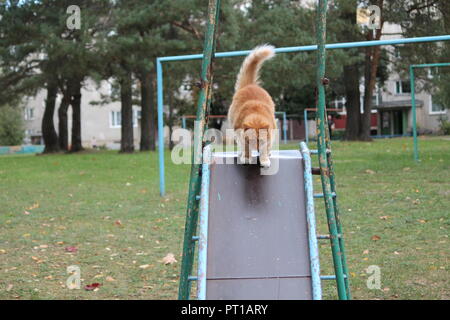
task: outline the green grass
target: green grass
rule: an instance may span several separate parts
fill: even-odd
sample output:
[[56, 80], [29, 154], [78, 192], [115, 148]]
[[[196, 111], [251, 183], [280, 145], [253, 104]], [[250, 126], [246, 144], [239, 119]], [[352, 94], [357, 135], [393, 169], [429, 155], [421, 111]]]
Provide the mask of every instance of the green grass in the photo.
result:
[[[176, 299], [185, 213], [189, 166], [171, 164], [169, 153], [166, 154], [167, 183], [167, 198], [161, 199], [158, 192], [157, 153], [118, 154], [113, 152], [97, 152], [73, 155], [27, 156], [0, 156], [0, 299]], [[371, 143], [334, 142], [333, 147], [342, 220], [345, 234], [353, 297], [357, 299], [450, 299], [449, 249], [450, 199], [450, 139], [446, 137], [420, 139], [421, 162], [417, 164], [412, 161], [412, 145], [410, 139], [377, 140]], [[67, 276], [66, 267], [76, 265], [81, 268], [82, 290], [70, 290], [65, 287]], [[381, 270], [381, 290], [369, 290], [366, 285], [367, 278], [366, 267], [377, 264]], [[329, 242], [321, 242], [321, 264], [324, 274], [332, 273]], [[316, 200], [320, 233], [326, 233], [323, 204]], [[331, 281], [324, 284], [325, 298], [335, 298], [335, 289]], [[171, 265], [164, 265], [161, 260], [167, 253], [174, 253], [178, 262]], [[103, 284], [98, 291], [84, 291], [83, 286], [97, 282]], [[64, 251], [67, 246], [75, 246], [79, 251], [72, 253]], [[316, 190], [320, 185], [315, 176]], [[371, 239], [375, 235], [381, 238], [376, 241]]]

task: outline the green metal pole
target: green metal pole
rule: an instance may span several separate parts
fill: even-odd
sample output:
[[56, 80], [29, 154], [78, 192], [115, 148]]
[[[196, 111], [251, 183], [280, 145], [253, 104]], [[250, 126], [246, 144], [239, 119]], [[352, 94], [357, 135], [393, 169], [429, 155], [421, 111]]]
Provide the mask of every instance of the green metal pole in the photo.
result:
[[[330, 174], [330, 184], [331, 190], [335, 195], [333, 198], [333, 202], [334, 206], [337, 230], [339, 236], [340, 254], [342, 262], [342, 267], [344, 275], [346, 276], [344, 280], [347, 298], [350, 301], [351, 297], [350, 285], [348, 268], [345, 247], [344, 235], [341, 222], [340, 221], [340, 213], [337, 201], [337, 195], [335, 179], [334, 168], [332, 157], [330, 152], [327, 157], [327, 161]], [[328, 129], [328, 119], [326, 110], [325, 108], [324, 122], [326, 130], [325, 131], [326, 133], [325, 138], [327, 150], [331, 150], [332, 148], [331, 144], [330, 133]]]
[[189, 278], [192, 272], [194, 258], [195, 244], [193, 237], [197, 229], [199, 200], [201, 176], [202, 151], [203, 143], [203, 135], [206, 128], [206, 115], [211, 100], [212, 66], [215, 48], [215, 37], [217, 26], [219, 21], [220, 5], [220, 0], [209, 0], [207, 23], [207, 27], [204, 44], [201, 78], [201, 89], [198, 100], [196, 124], [194, 130], [194, 140], [189, 188], [188, 202], [186, 218], [185, 230], [179, 290], [179, 299], [188, 300], [190, 295], [191, 281]]
[[410, 66], [410, 79], [412, 107], [412, 125], [413, 129], [414, 151], [414, 159], [415, 161], [419, 161], [418, 141], [417, 136], [417, 127], [416, 108], [415, 87], [415, 81], [414, 66]]
[[323, 190], [330, 237], [331, 246], [339, 299], [343, 300], [347, 299], [342, 263], [340, 246], [333, 200], [329, 176], [330, 174], [327, 158], [326, 136], [325, 119], [325, 89], [324, 85], [326, 56], [325, 51], [326, 29], [327, 0], [319, 0], [319, 4], [317, 10], [317, 42], [318, 46], [317, 71], [317, 75], [316, 79], [318, 91], [317, 111], [316, 116], [317, 127], [319, 164], [320, 165], [322, 186]]

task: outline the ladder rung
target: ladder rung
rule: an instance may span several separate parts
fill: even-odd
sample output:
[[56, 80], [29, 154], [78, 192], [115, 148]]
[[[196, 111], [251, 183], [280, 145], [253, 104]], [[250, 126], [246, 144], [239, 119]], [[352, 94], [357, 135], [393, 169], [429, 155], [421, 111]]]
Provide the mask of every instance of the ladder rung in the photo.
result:
[[188, 281], [197, 281], [198, 279], [198, 277], [194, 276], [189, 276], [188, 279]]
[[[318, 154], [318, 150], [317, 149], [313, 149], [309, 151], [311, 152], [309, 153], [316, 155]], [[332, 152], [330, 151], [332, 150], [328, 149], [325, 151], [329, 154]]]
[[[318, 194], [314, 194], [314, 198], [323, 198], [324, 196], [324, 194], [322, 193], [316, 193]], [[332, 195], [332, 197], [336, 197], [336, 193], [334, 192], [330, 195]]]
[[[332, 280], [336, 279], [336, 276], [334, 275], [323, 275], [325, 276], [320, 276], [320, 279], [323, 280]], [[348, 277], [344, 274], [343, 277], [346, 278]]]
[[[324, 239], [331, 239], [331, 235], [327, 234], [328, 235], [319, 235], [318, 234], [317, 239], [321, 240]], [[338, 234], [337, 237], [340, 238], [341, 238], [341, 234]]]

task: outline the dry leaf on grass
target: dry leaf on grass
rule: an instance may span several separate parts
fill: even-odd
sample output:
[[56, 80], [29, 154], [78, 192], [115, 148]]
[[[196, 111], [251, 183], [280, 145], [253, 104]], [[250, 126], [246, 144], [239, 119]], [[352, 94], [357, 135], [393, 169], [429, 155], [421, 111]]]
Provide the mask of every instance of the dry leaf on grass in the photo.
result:
[[371, 174], [375, 174], [376, 172], [370, 169], [368, 169], [364, 171], [366, 172], [364, 173]]
[[173, 253], [169, 253], [160, 261], [166, 265], [168, 264], [172, 264], [177, 262]]
[[31, 206], [26, 208], [26, 210], [32, 210], [38, 208], [39, 208], [40, 204], [39, 206], [39, 203], [35, 203]]
[[380, 240], [381, 238], [381, 237], [377, 235], [373, 235], [371, 238], [371, 240], [376, 241]]
[[94, 283], [87, 285], [83, 288], [87, 291], [94, 291], [98, 290], [101, 285], [100, 283]]

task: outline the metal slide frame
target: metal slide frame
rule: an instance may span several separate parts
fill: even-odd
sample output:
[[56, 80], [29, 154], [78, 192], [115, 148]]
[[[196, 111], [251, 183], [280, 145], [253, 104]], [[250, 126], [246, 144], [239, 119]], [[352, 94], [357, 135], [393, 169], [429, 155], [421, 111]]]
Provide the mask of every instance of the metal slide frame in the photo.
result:
[[417, 128], [416, 100], [415, 89], [415, 75], [414, 70], [417, 68], [423, 68], [446, 67], [450, 67], [450, 63], [429, 63], [427, 64], [418, 64], [410, 65], [409, 71], [410, 73], [410, 79], [412, 107], [412, 114], [413, 120], [412, 118], [413, 132], [413, 145], [414, 143], [413, 152], [413, 157], [415, 161], [419, 161], [419, 152], [418, 147]]
[[[313, 300], [322, 300], [321, 280], [330, 280], [335, 279], [334, 276], [320, 276], [320, 264], [318, 244], [317, 240], [322, 238], [317, 236], [316, 231], [316, 223], [314, 203], [314, 198], [311, 161], [310, 152], [306, 144], [303, 141], [300, 145], [300, 149], [304, 166], [305, 208], [307, 223], [309, 251], [311, 274], [311, 283]], [[192, 279], [197, 281], [197, 299], [202, 300], [206, 299], [207, 265], [208, 236], [209, 206], [210, 176], [210, 166], [212, 158], [211, 148], [209, 145], [204, 148], [202, 170], [201, 194], [199, 213], [198, 261], [197, 272], [197, 277]]]

